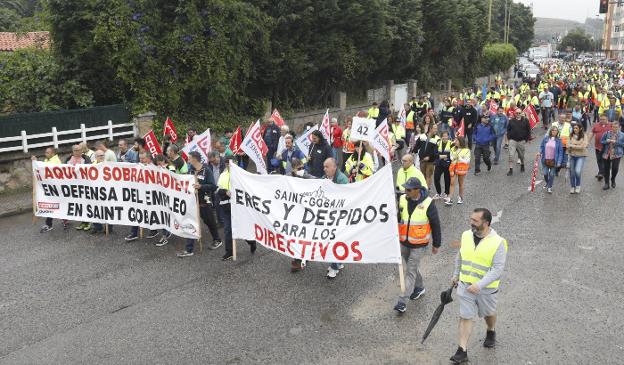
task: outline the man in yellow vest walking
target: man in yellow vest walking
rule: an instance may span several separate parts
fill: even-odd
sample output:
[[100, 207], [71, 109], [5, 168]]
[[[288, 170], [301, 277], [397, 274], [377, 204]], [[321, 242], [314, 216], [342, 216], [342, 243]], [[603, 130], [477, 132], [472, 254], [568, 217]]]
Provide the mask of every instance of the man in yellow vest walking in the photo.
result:
[[400, 296], [394, 308], [400, 315], [406, 311], [406, 303], [408, 299], [414, 300], [420, 298], [425, 292], [422, 276], [419, 270], [420, 261], [426, 252], [427, 246], [432, 242], [432, 253], [436, 255], [441, 244], [441, 226], [437, 209], [433, 201], [428, 195], [427, 190], [416, 177], [410, 177], [403, 186], [406, 193], [399, 198], [399, 236], [401, 255], [406, 264], [405, 291]]
[[492, 215], [490, 211], [484, 208], [476, 208], [470, 216], [471, 230], [464, 231], [461, 238], [461, 246], [455, 260], [455, 267], [452, 282], [457, 288], [460, 306], [459, 341], [459, 346], [456, 353], [450, 358], [451, 362], [458, 364], [468, 361], [467, 345], [473, 326], [473, 321], [476, 316], [484, 317], [487, 327], [487, 331], [483, 346], [487, 348], [493, 348], [496, 342], [495, 335], [497, 294], [500, 280], [504, 269], [507, 251], [507, 241], [496, 233], [491, 227]]

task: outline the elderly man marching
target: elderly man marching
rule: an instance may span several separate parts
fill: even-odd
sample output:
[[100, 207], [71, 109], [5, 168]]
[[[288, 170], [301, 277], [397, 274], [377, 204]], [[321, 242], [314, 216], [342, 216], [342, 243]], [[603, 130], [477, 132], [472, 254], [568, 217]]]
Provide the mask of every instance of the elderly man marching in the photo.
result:
[[401, 314], [405, 312], [407, 299], [415, 300], [421, 297], [425, 292], [422, 276], [419, 271], [420, 261], [426, 252], [427, 247], [432, 241], [432, 253], [436, 254], [441, 244], [441, 227], [437, 209], [433, 201], [428, 195], [427, 190], [416, 177], [410, 177], [403, 186], [406, 193], [399, 198], [399, 239], [402, 259], [406, 262], [406, 270], [405, 291], [399, 298], [394, 310]]
[[459, 339], [459, 345], [455, 354], [450, 358], [451, 362], [458, 364], [468, 361], [467, 345], [473, 326], [473, 321], [477, 314], [485, 319], [487, 331], [483, 346], [487, 348], [493, 348], [496, 342], [495, 335], [497, 294], [500, 280], [504, 269], [507, 251], [507, 241], [496, 233], [490, 226], [492, 219], [492, 215], [490, 211], [484, 208], [476, 208], [470, 216], [471, 230], [464, 231], [461, 238], [461, 246], [455, 260], [455, 267], [452, 282], [456, 285], [460, 306]]

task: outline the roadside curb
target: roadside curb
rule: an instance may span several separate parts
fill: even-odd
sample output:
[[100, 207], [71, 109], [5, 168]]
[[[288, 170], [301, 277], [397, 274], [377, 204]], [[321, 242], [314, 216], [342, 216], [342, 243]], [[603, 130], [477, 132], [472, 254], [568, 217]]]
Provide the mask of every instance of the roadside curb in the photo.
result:
[[25, 213], [32, 210], [32, 206], [28, 205], [30, 206], [23, 207], [19, 207], [12, 209], [0, 212], [0, 218], [3, 218], [21, 214]]

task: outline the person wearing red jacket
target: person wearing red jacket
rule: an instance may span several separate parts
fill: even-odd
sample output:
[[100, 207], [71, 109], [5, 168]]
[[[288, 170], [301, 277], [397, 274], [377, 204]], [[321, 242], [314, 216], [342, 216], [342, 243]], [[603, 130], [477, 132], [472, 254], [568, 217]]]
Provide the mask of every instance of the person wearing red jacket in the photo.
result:
[[331, 134], [329, 143], [332, 149], [333, 156], [338, 162], [338, 166], [341, 166], [341, 158], [343, 142], [342, 139], [342, 130], [338, 123], [337, 118], [332, 118], [330, 125], [330, 134]]

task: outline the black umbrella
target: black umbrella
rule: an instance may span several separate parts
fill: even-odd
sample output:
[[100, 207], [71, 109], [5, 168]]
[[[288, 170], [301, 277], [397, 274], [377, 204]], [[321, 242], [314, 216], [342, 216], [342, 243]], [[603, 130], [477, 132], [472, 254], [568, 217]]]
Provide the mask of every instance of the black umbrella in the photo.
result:
[[444, 309], [445, 305], [453, 301], [452, 296], [452, 291], [455, 286], [451, 286], [448, 290], [441, 292], [440, 296], [441, 300], [441, 304], [437, 307], [427, 328], [424, 334], [421, 343], [422, 345], [437, 323]]

